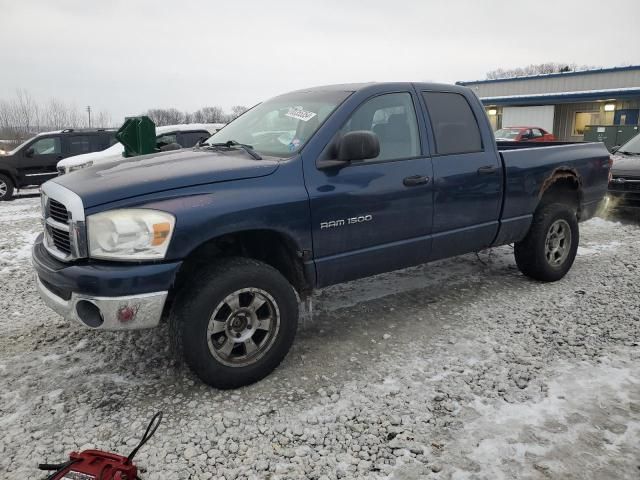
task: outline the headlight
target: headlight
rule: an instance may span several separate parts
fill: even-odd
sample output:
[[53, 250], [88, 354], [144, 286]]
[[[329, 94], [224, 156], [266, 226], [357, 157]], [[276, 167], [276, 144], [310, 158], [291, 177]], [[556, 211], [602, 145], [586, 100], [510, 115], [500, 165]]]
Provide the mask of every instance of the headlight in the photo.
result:
[[124, 209], [109, 211], [87, 216], [87, 228], [90, 257], [99, 259], [134, 260], [163, 259], [165, 255], [171, 239], [175, 223], [175, 217], [169, 213], [148, 209]]
[[77, 165], [73, 165], [69, 167], [67, 173], [71, 173], [71, 172], [89, 167], [93, 165], [93, 161], [88, 161], [88, 162], [81, 164]]

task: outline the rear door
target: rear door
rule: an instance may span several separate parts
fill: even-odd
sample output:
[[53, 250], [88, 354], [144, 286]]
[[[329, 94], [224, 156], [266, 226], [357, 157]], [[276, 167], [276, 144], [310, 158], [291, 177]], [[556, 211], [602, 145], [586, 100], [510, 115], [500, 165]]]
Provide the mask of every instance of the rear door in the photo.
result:
[[[420, 136], [424, 126], [424, 118], [415, 114], [420, 109], [416, 93], [408, 90], [374, 96], [360, 103], [334, 138], [351, 131], [367, 130], [377, 134], [380, 144], [380, 154], [376, 158], [352, 163], [340, 169], [320, 170], [316, 168], [315, 158], [305, 164], [305, 182], [310, 198], [313, 244], [318, 286], [323, 286], [425, 262], [429, 257], [432, 207], [431, 164]], [[326, 146], [324, 154], [330, 149], [333, 141]]]
[[65, 157], [69, 157], [92, 152], [91, 143], [92, 135], [73, 134], [66, 136], [67, 146]]
[[479, 108], [475, 112], [465, 96], [457, 92], [423, 91], [422, 98], [426, 107], [433, 137], [432, 159], [434, 184], [433, 217], [433, 238], [431, 259], [442, 258], [486, 248], [490, 245], [497, 232], [502, 196], [502, 168], [493, 144], [482, 140], [492, 138], [486, 121], [481, 125], [478, 120], [483, 113]]

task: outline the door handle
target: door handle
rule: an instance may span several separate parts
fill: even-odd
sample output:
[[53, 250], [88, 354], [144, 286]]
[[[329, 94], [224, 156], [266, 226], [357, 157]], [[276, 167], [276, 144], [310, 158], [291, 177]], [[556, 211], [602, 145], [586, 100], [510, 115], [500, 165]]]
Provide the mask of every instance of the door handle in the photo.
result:
[[477, 173], [481, 175], [492, 174], [496, 173], [496, 167], [492, 165], [487, 165], [481, 167], [477, 169]]
[[417, 175], [413, 175], [415, 176], [410, 176], [403, 179], [403, 185], [408, 186], [406, 187], [412, 186], [416, 186], [426, 184], [429, 182], [430, 178], [427, 176]]

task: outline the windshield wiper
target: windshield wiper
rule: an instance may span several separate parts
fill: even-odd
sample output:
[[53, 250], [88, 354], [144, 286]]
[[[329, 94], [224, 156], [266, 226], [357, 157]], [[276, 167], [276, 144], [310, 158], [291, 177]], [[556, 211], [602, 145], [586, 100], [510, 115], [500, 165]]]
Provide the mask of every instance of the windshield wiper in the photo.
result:
[[619, 153], [627, 155], [640, 155], [640, 153], [638, 152], [634, 152], [618, 150], [616, 153]]
[[228, 140], [230, 141], [219, 143], [206, 143], [202, 145], [202, 147], [223, 148], [231, 149], [238, 148], [242, 149], [250, 155], [257, 160], [262, 160], [262, 157], [255, 151], [251, 145], [243, 144], [238, 142], [234, 140]]

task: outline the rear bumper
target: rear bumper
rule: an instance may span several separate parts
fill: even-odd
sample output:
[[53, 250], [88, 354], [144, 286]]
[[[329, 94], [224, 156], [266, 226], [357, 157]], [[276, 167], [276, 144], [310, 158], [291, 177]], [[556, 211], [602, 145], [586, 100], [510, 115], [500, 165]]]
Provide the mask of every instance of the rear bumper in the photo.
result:
[[32, 255], [32, 262], [37, 275], [37, 288], [45, 304], [64, 317], [94, 329], [113, 330], [126, 330], [148, 328], [158, 325], [162, 317], [168, 295], [182, 262], [155, 264], [119, 264], [101, 263], [71, 264], [60, 262], [47, 253], [42, 244], [42, 235], [35, 240]]

